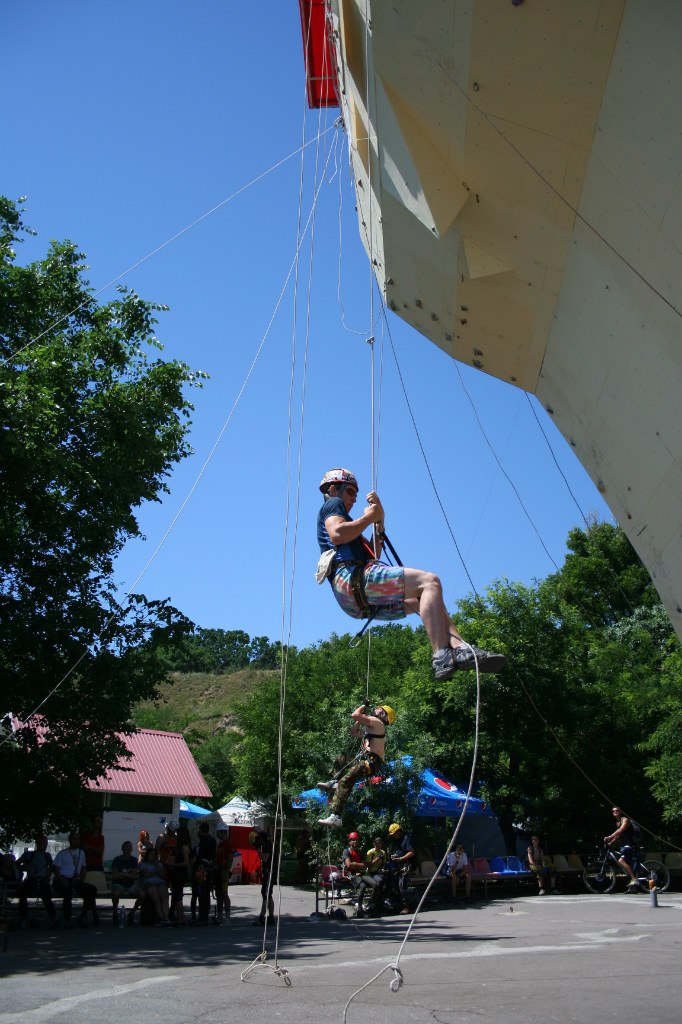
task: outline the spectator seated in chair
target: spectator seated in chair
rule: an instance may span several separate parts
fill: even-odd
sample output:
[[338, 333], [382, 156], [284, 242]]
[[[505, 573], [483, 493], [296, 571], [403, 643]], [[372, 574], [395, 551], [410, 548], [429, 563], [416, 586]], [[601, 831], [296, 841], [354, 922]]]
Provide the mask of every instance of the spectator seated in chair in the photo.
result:
[[53, 868], [55, 876], [54, 885], [55, 892], [62, 897], [62, 916], [65, 927], [71, 927], [72, 903], [74, 895], [82, 899], [82, 909], [78, 919], [79, 926], [87, 926], [87, 915], [91, 915], [92, 922], [95, 926], [99, 921], [96, 904], [97, 890], [95, 886], [85, 882], [86, 866], [85, 854], [80, 846], [80, 833], [72, 832], [69, 836], [69, 848], [60, 850], [54, 859]]
[[26, 877], [18, 884], [19, 910], [20, 921], [24, 926], [28, 919], [28, 898], [37, 897], [41, 899], [47, 913], [50, 925], [55, 925], [57, 920], [51, 892], [51, 877], [53, 873], [53, 860], [51, 855], [47, 850], [48, 841], [46, 835], [38, 834], [35, 841], [35, 849], [31, 851], [25, 851], [16, 863], [16, 872], [26, 872]]
[[130, 922], [144, 895], [138, 881], [139, 873], [139, 862], [132, 852], [132, 842], [127, 841], [122, 844], [121, 854], [113, 859], [111, 867], [111, 888], [114, 926], [119, 924], [119, 904], [121, 897], [130, 898], [135, 901], [129, 917]]

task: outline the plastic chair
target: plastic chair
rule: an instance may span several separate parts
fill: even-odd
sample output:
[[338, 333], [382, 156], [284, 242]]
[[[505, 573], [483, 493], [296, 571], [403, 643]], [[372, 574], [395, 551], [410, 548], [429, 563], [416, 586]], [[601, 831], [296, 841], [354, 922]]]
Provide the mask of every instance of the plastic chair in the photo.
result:
[[580, 857], [576, 854], [569, 854], [567, 858], [569, 865], [577, 871], [582, 874], [585, 870], [585, 866], [582, 861]]
[[522, 874], [526, 875], [530, 873], [527, 868], [517, 856], [512, 855], [507, 857], [507, 865], [510, 871], [512, 871], [517, 874]]
[[555, 854], [552, 859], [554, 870], [557, 874], [572, 874], [576, 873], [578, 869], [570, 865], [565, 856], [561, 854]]
[[320, 882], [321, 887], [324, 891], [325, 901], [325, 907], [328, 907], [329, 902], [339, 898], [342, 888], [351, 884], [350, 878], [336, 865], [329, 864], [322, 867]]
[[481, 877], [490, 876], [494, 873], [491, 870], [488, 860], [484, 858], [474, 858], [473, 868], [474, 874]]
[[514, 873], [512, 869], [508, 867], [508, 865], [502, 857], [497, 856], [490, 859], [490, 870], [497, 874], [510, 874]]
[[676, 871], [682, 870], [682, 852], [670, 852], [665, 855], [665, 859], [664, 861], [665, 865], [669, 870]]
[[431, 879], [436, 871], [437, 866], [434, 861], [425, 860], [420, 863], [420, 877], [427, 879]]
[[109, 889], [105, 873], [103, 871], [95, 870], [88, 870], [84, 877], [84, 882], [95, 886], [97, 890], [98, 894], [108, 893]]

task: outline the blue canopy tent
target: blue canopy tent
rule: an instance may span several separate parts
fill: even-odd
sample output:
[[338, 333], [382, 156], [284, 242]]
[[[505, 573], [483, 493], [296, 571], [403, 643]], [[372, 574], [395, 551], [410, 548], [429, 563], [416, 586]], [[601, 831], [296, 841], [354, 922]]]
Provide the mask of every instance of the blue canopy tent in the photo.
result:
[[211, 811], [204, 808], [181, 799], [179, 803], [179, 818], [194, 819], [202, 817], [206, 815], [212, 815]]
[[[496, 817], [486, 801], [470, 796], [458, 838], [464, 843], [471, 859], [477, 856], [488, 857], [505, 854], [505, 843]], [[421, 772], [421, 784], [413, 812], [415, 816], [434, 819], [459, 818], [464, 808], [467, 793], [429, 768]], [[328, 796], [316, 787], [300, 793], [292, 802], [292, 809], [304, 809], [315, 803], [325, 805]], [[390, 784], [390, 777], [369, 781], [375, 785]], [[403, 757], [404, 763], [409, 764], [412, 758]]]
[[[421, 772], [421, 787], [418, 794], [415, 815], [425, 817], [460, 817], [466, 798], [466, 792], [428, 768]], [[292, 809], [305, 809], [312, 802], [325, 803], [328, 796], [316, 787], [302, 792], [292, 802]], [[467, 815], [485, 816], [494, 819], [495, 816], [486, 802], [477, 798], [470, 797], [467, 807]], [[388, 777], [369, 781], [375, 784], [390, 784], [390, 776]], [[408, 766], [411, 761], [410, 756], [402, 759]]]
[[[421, 775], [422, 783], [417, 802], [416, 816], [429, 817], [459, 817], [463, 811], [466, 799], [466, 792], [444, 778], [429, 769], [425, 769]], [[486, 801], [470, 796], [466, 809], [466, 814], [491, 818], [496, 818]]]

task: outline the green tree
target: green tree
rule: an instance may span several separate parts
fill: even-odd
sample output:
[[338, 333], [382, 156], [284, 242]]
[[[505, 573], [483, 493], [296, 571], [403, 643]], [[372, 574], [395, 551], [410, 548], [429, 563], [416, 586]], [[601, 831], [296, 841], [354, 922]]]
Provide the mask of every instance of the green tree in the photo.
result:
[[214, 810], [224, 805], [232, 796], [237, 795], [235, 784], [235, 774], [233, 760], [235, 746], [239, 738], [233, 733], [220, 732], [215, 734], [192, 751], [196, 761], [213, 795], [210, 800], [204, 802]]
[[186, 439], [191, 409], [184, 390], [201, 379], [182, 363], [162, 361], [154, 328], [160, 307], [121, 287], [117, 299], [99, 306], [84, 276], [83, 256], [71, 242], [52, 243], [44, 259], [20, 266], [14, 251], [25, 229], [18, 204], [0, 198], [0, 490], [0, 597], [2, 710], [24, 724], [0, 741], [0, 773], [13, 784], [1, 787], [0, 820], [7, 833], [16, 835], [41, 826], [64, 826], [79, 812], [84, 782], [105, 772], [123, 749], [117, 733], [127, 730], [133, 701], [154, 696], [166, 670], [162, 654], [192, 625], [165, 602], [148, 602], [141, 594], [119, 599], [114, 582], [112, 563], [129, 537], [140, 536], [135, 511], [145, 501], [161, 501], [172, 467], [191, 453]]
[[182, 643], [168, 650], [167, 655], [168, 670], [186, 673], [196, 672], [211, 673], [230, 673], [250, 666], [262, 669], [277, 669], [280, 663], [280, 644], [271, 642], [264, 636], [252, 639], [244, 630], [226, 630], [218, 628], [195, 627], [191, 635], [186, 636]]

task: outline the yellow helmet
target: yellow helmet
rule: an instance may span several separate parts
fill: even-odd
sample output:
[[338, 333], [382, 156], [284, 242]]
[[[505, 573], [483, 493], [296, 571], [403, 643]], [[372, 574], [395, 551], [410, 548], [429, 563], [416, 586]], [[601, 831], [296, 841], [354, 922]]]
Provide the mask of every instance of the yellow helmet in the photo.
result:
[[390, 837], [402, 830], [402, 826], [398, 823], [394, 822], [389, 826], [388, 833]]
[[380, 705], [381, 708], [386, 714], [389, 726], [393, 724], [396, 716], [393, 708], [388, 705]]

